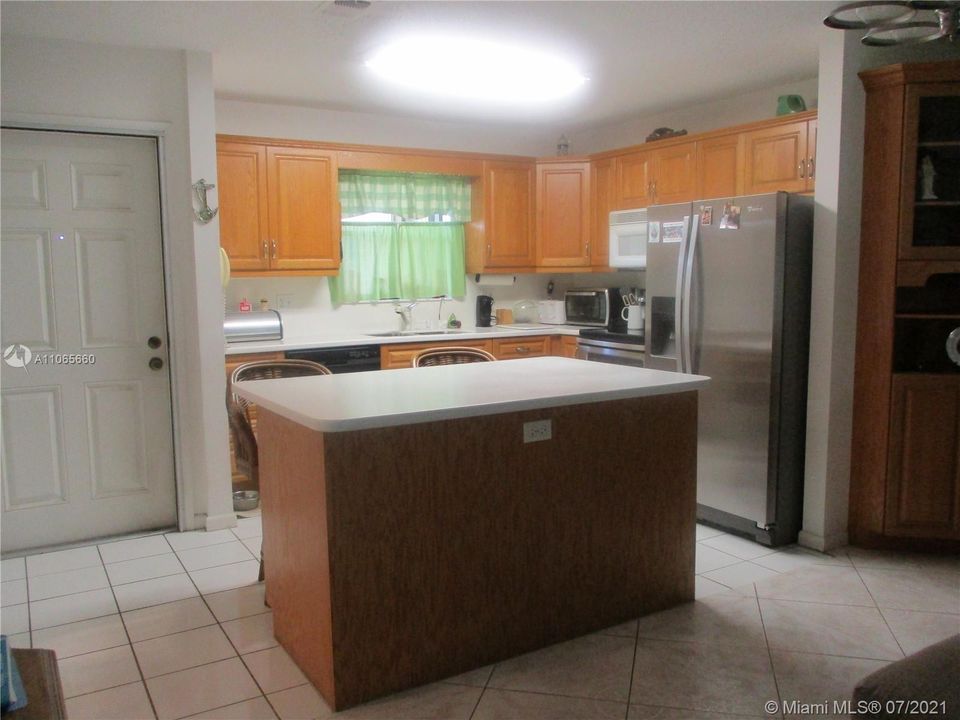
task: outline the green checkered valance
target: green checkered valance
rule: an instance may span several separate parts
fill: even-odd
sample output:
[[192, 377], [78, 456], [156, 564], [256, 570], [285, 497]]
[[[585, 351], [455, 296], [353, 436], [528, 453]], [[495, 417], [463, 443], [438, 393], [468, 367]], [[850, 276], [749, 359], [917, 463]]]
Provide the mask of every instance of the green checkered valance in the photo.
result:
[[405, 220], [417, 220], [437, 214], [450, 216], [452, 222], [469, 222], [471, 218], [471, 178], [457, 176], [413, 173], [393, 173], [350, 170], [340, 170], [339, 175], [339, 197], [341, 205], [341, 218], [346, 219], [373, 212], [391, 213]]

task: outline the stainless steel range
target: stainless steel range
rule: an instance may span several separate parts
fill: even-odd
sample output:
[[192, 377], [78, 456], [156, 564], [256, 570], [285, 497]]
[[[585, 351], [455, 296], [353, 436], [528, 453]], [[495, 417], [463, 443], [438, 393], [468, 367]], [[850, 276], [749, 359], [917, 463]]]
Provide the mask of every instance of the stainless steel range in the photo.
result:
[[577, 348], [576, 357], [580, 359], [639, 367], [644, 367], [644, 335], [643, 330], [618, 332], [600, 328], [588, 328], [580, 331]]

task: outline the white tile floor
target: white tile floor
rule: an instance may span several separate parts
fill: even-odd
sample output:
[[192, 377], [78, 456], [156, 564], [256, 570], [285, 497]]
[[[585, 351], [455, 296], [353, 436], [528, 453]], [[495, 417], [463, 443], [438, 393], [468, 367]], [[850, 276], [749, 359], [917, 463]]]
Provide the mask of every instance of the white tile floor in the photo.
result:
[[[768, 700], [818, 701], [847, 698], [860, 676], [960, 630], [960, 559], [873, 552], [853, 549], [826, 556], [794, 547], [777, 551], [698, 525], [696, 602], [348, 710], [335, 717], [398, 719], [516, 720], [540, 718], [700, 719], [763, 715]], [[121, 718], [326, 718], [334, 715], [272, 636], [272, 613], [263, 604], [263, 585], [256, 583], [261, 529], [258, 517], [241, 519], [235, 530], [157, 535], [2, 561], [0, 568], [0, 624], [15, 646], [53, 648], [57, 652], [70, 718]]]

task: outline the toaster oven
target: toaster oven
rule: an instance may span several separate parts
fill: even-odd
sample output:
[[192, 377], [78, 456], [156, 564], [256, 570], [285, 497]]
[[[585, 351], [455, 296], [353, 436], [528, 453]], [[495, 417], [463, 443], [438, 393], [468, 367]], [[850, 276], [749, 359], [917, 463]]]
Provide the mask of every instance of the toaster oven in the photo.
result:
[[564, 298], [565, 315], [567, 324], [597, 327], [607, 327], [620, 320], [620, 312], [623, 306], [622, 296], [619, 288], [577, 288], [566, 291]]

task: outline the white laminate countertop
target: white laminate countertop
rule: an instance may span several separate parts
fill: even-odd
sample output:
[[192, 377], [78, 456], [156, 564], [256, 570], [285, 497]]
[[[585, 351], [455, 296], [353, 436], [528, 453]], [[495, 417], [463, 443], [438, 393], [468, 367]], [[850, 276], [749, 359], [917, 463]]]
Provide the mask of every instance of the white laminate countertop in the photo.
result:
[[350, 334], [341, 333], [337, 334], [319, 332], [315, 335], [295, 337], [276, 341], [226, 343], [225, 355], [253, 353], [280, 352], [309, 349], [365, 345], [381, 345], [403, 343], [454, 342], [458, 340], [470, 340], [552, 335], [579, 335], [581, 326], [540, 324], [533, 323], [481, 328], [466, 328], [451, 332], [415, 333], [398, 336], [376, 336], [357, 332]]
[[235, 392], [246, 399], [307, 427], [322, 432], [340, 432], [605, 401], [683, 392], [706, 387], [709, 377], [556, 357], [540, 357], [515, 360], [308, 377], [240, 382], [233, 386]]

